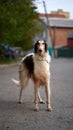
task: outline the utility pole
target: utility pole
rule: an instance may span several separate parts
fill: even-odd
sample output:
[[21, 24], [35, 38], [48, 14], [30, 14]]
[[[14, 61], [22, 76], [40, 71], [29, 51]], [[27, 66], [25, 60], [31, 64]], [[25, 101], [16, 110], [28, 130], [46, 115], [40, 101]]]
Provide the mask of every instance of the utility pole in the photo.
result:
[[49, 21], [48, 19], [46, 6], [45, 1], [43, 1], [43, 5], [45, 13], [47, 25], [46, 27], [47, 35], [47, 40], [49, 47], [52, 47], [54, 55], [55, 57], [55, 51], [53, 42], [53, 38], [51, 32]]
[[49, 34], [50, 36], [50, 29], [49, 20], [48, 19], [46, 6], [45, 1], [43, 1], [43, 5], [45, 13], [46, 19], [46, 23], [47, 23], [46, 27], [47, 33], [47, 38], [49, 47], [52, 46], [51, 40]]

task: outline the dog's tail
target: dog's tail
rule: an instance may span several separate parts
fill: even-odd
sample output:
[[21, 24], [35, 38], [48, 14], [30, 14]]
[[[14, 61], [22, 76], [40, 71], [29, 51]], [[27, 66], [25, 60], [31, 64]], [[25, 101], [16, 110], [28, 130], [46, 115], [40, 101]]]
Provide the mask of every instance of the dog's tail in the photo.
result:
[[14, 84], [18, 86], [20, 86], [20, 81], [16, 80], [13, 78], [11, 79]]

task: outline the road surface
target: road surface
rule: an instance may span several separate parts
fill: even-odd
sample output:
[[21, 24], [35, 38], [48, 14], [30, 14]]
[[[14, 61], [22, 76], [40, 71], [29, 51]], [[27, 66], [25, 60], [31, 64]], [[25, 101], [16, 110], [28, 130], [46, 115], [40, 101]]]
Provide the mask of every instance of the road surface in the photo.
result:
[[[51, 64], [51, 98], [52, 112], [50, 112], [46, 111], [47, 107], [46, 108], [46, 104], [39, 104], [40, 109], [39, 112], [34, 112], [34, 94], [33, 83], [30, 81], [25, 91], [24, 93], [23, 91], [23, 103], [20, 105], [19, 103], [18, 105], [19, 88], [18, 88], [11, 82], [11, 78], [13, 77], [17, 79], [18, 79], [18, 65], [10, 65], [5, 67], [0, 67], [0, 130], [73, 130], [73, 59], [52, 59]], [[42, 89], [40, 91], [43, 99], [46, 100], [44, 88], [40, 88]]]

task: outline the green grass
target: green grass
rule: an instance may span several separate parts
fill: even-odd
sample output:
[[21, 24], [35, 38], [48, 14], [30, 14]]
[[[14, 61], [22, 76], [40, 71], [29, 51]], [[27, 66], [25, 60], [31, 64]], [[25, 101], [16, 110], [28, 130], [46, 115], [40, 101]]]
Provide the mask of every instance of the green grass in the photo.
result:
[[17, 62], [19, 59], [19, 58], [12, 59], [12, 58], [0, 57], [0, 64], [8, 64]]

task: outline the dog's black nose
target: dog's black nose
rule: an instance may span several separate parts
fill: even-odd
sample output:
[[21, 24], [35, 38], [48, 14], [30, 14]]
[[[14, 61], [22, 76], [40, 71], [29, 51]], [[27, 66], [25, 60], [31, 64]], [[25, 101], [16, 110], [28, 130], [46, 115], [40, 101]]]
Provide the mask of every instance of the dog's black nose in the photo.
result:
[[39, 52], [42, 52], [42, 49], [39, 49]]

